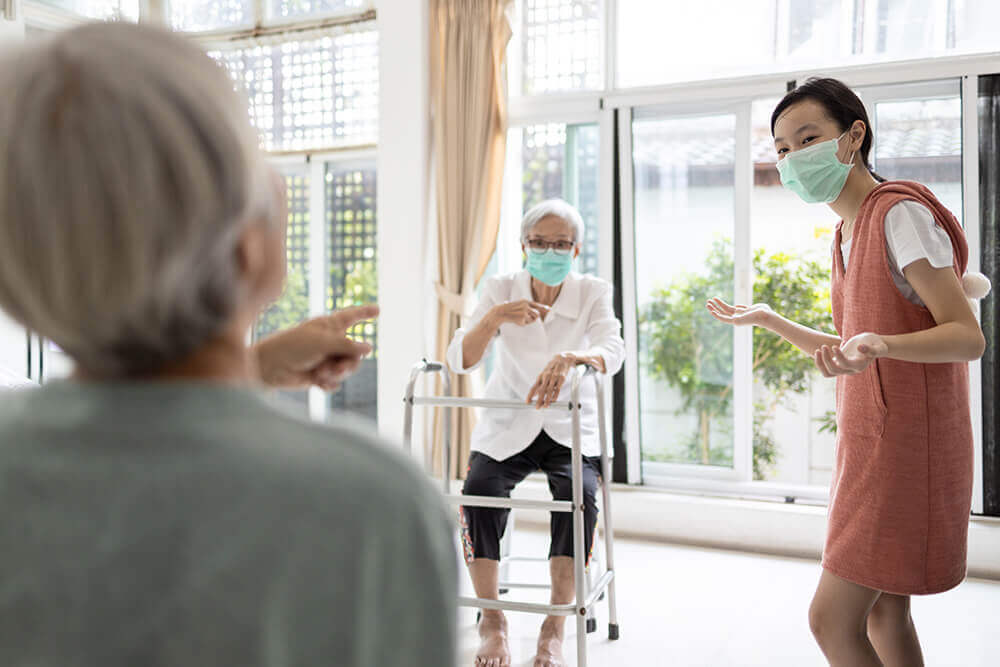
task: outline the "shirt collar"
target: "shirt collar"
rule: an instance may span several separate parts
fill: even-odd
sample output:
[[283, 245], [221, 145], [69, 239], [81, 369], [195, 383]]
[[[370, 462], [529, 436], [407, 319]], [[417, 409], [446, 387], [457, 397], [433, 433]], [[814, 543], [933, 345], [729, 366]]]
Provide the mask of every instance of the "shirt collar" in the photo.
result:
[[[578, 318], [580, 314], [581, 302], [582, 276], [575, 272], [570, 272], [562, 284], [562, 288], [551, 310], [555, 314], [572, 319]], [[531, 288], [531, 277], [527, 269], [522, 269], [515, 277], [512, 292], [512, 300], [533, 300]]]

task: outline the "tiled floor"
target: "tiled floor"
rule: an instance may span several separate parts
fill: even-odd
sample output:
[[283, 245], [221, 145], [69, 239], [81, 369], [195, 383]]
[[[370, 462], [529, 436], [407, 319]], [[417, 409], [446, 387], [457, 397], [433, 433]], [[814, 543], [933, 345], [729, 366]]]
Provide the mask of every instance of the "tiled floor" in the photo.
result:
[[[616, 546], [619, 574], [618, 598], [621, 639], [615, 643], [607, 640], [607, 610], [603, 602], [598, 609], [598, 632], [590, 635], [589, 666], [639, 667], [818, 666], [826, 664], [814, 643], [807, 625], [807, 608], [820, 572], [818, 562], [618, 539]], [[995, 667], [1000, 664], [1000, 581], [969, 580], [954, 590], [940, 595], [914, 599], [913, 611], [928, 667]], [[541, 616], [509, 613], [515, 667], [529, 666]], [[460, 614], [462, 667], [473, 666], [476, 646], [475, 610], [462, 609]], [[546, 554], [548, 535], [522, 530], [516, 534], [514, 549], [518, 555]], [[512, 573], [517, 580], [543, 581], [548, 572], [544, 564], [522, 564]], [[568, 656], [575, 665], [574, 627], [569, 622]], [[522, 592], [523, 599], [543, 601], [544, 595]], [[464, 594], [471, 595], [467, 580]]]

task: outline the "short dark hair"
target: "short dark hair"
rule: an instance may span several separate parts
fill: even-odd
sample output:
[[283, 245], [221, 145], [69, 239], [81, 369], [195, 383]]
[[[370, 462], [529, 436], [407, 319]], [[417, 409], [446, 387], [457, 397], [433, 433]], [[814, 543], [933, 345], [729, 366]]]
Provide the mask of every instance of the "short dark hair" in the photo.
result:
[[811, 100], [821, 105], [832, 120], [837, 123], [842, 132], [846, 131], [859, 119], [864, 122], [866, 131], [860, 150], [864, 165], [876, 180], [882, 183], [886, 180], [873, 170], [869, 159], [874, 137], [871, 123], [864, 105], [858, 96], [845, 84], [837, 79], [829, 78], [813, 77], [787, 93], [772, 112], [770, 127], [773, 138], [776, 122], [780, 115], [790, 107], [804, 101]]

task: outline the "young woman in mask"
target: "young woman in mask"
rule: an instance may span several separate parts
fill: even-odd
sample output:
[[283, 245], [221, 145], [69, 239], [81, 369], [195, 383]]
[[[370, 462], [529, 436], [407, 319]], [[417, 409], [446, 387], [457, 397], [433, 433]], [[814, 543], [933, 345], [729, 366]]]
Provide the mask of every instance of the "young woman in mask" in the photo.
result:
[[832, 250], [832, 314], [837, 336], [806, 328], [779, 315], [766, 304], [732, 306], [715, 298], [706, 307], [721, 322], [765, 327], [812, 356], [822, 375], [836, 378], [837, 443], [821, 578], [809, 611], [810, 627], [830, 664], [855, 667], [924, 664], [910, 609], [910, 595], [941, 593], [959, 584], [966, 574], [966, 547], [973, 475], [973, 446], [967, 363], [981, 357], [986, 343], [968, 298], [985, 296], [989, 282], [979, 274], [966, 275], [968, 248], [961, 225], [928, 188], [916, 182], [884, 181], [869, 165], [873, 134], [863, 103], [846, 85], [834, 79], [811, 79], [786, 95], [773, 112], [771, 126], [782, 184], [809, 203], [826, 204], [840, 217]]
[[[613, 309], [613, 288], [607, 281], [571, 271], [581, 248], [585, 229], [579, 212], [563, 200], [547, 200], [530, 209], [521, 220], [521, 245], [527, 262], [521, 271], [488, 279], [483, 283], [480, 302], [464, 327], [457, 330], [448, 350], [447, 361], [454, 372], [467, 374], [481, 365], [489, 348], [495, 344], [495, 364], [484, 393], [487, 399], [522, 400], [541, 408], [569, 398], [568, 372], [583, 363], [611, 376], [624, 362], [624, 345]], [[571, 452], [572, 424], [570, 411], [484, 409], [474, 430], [463, 495], [508, 497], [515, 486], [533, 471], [545, 472], [554, 500], [572, 499]], [[509, 510], [464, 506], [460, 511], [465, 556], [477, 597], [497, 599], [500, 544]], [[591, 546], [597, 519], [596, 494], [600, 473], [599, 446], [595, 390], [590, 382], [581, 386], [580, 428], [584, 460], [585, 544]], [[552, 513], [550, 558], [551, 603], [566, 604], [574, 599], [572, 516], [568, 513]], [[476, 658], [477, 667], [505, 667], [511, 664], [506, 621], [501, 611], [484, 610], [479, 627], [481, 645]], [[549, 616], [542, 626], [532, 667], [564, 667], [562, 647], [565, 616]]]

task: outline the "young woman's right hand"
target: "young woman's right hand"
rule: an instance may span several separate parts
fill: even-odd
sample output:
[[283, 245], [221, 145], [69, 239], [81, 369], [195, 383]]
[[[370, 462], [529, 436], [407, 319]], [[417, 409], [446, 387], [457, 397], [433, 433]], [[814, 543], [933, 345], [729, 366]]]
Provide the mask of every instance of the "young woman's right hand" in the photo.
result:
[[527, 325], [544, 316], [549, 312], [550, 308], [542, 304], [529, 300], [521, 300], [500, 304], [494, 307], [492, 314], [498, 324], [509, 323], [521, 326]]
[[766, 304], [762, 303], [754, 304], [750, 306], [738, 305], [733, 306], [718, 298], [713, 298], [707, 302], [706, 307], [715, 318], [723, 322], [739, 326], [746, 325], [765, 326], [769, 319], [774, 316], [774, 311]]

